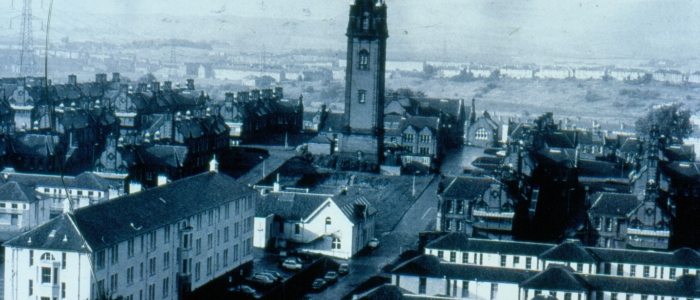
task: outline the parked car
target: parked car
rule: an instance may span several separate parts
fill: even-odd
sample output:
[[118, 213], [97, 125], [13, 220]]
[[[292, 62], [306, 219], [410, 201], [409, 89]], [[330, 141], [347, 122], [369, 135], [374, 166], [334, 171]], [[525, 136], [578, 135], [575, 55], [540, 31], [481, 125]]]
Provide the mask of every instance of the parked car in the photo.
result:
[[339, 266], [337, 273], [341, 275], [344, 275], [349, 273], [349, 265], [344, 263]]
[[299, 270], [303, 268], [303, 265], [294, 258], [288, 258], [283, 262], [282, 267], [287, 269], [294, 270]]
[[372, 248], [377, 248], [379, 245], [379, 240], [377, 238], [373, 238], [369, 241], [368, 246]]
[[335, 271], [329, 271], [325, 274], [324, 279], [328, 284], [332, 284], [338, 281], [338, 273]]
[[327, 284], [327, 283], [324, 279], [320, 278], [318, 278], [314, 280], [312, 284], [312, 289], [315, 290], [321, 290], [325, 288]]
[[284, 279], [282, 275], [279, 273], [275, 271], [271, 271], [267, 270], [266, 271], [260, 272], [257, 274], [267, 275], [265, 276], [271, 277], [276, 281], [281, 281]]
[[244, 294], [255, 298], [259, 298], [260, 296], [255, 289], [247, 285], [240, 285], [238, 286], [229, 288], [230, 293], [231, 292], [235, 292]]
[[254, 274], [249, 280], [265, 285], [270, 285], [275, 283], [276, 281], [273, 277], [261, 274]]

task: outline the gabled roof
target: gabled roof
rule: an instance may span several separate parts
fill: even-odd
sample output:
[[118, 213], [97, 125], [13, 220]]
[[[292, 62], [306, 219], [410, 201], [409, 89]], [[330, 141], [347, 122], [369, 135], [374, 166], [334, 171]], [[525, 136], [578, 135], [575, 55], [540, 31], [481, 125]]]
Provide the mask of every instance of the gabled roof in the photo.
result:
[[3, 246], [7, 247], [28, 248], [47, 250], [86, 252], [88, 251], [74, 222], [72, 215], [64, 213], [33, 229], [5, 242]]
[[637, 195], [630, 194], [610, 193], [597, 193], [592, 196], [594, 203], [589, 210], [589, 214], [593, 216], [605, 215], [610, 216], [614, 216], [622, 218], [626, 218], [631, 213], [643, 202], [637, 198]]
[[700, 283], [695, 275], [684, 275], [675, 280], [644, 279], [619, 276], [588, 276], [581, 276], [590, 284], [594, 290], [601, 291], [621, 293], [627, 293], [649, 295], [667, 295], [688, 298], [700, 298]]
[[[175, 223], [185, 218], [216, 207], [242, 197], [250, 196], [256, 192], [237, 182], [233, 177], [216, 172], [209, 172], [178, 180], [166, 185], [75, 210], [72, 216], [79, 233], [85, 238], [88, 246], [93, 252], [144, 234], [163, 226]], [[51, 247], [56, 247], [56, 243], [46, 242], [44, 235], [51, 230], [44, 226], [60, 226], [53, 223], [57, 218], [48, 223], [26, 233], [8, 242], [12, 246], [31, 248], [40, 248], [46, 243]], [[39, 240], [33, 238], [31, 245], [26, 238], [37, 236]], [[71, 214], [64, 214], [61, 218], [70, 219]], [[69, 236], [69, 241], [77, 240]]]
[[[367, 217], [376, 214], [377, 209], [371, 205], [367, 199], [363, 197], [359, 197], [349, 203], [341, 206], [340, 208], [344, 215], [354, 224], [358, 224]], [[342, 204], [338, 203], [339, 207]]]
[[410, 292], [394, 285], [388, 284], [384, 284], [358, 295], [354, 295], [357, 296], [352, 299], [361, 300], [400, 300], [407, 299], [402, 295], [406, 294], [410, 294]]
[[308, 217], [312, 213], [327, 200], [333, 197], [332, 195], [320, 194], [311, 194], [284, 192], [270, 192], [265, 195], [259, 196], [256, 203], [256, 216], [261, 216], [265, 217], [274, 214], [286, 220], [293, 221]]
[[495, 179], [487, 177], [456, 177], [449, 182], [449, 184], [442, 193], [442, 196], [446, 198], [450, 198], [473, 199], [480, 196], [488, 189], [492, 183], [498, 183]]
[[84, 172], [75, 177], [71, 176], [64, 176], [62, 181], [61, 176], [55, 175], [36, 174], [28, 173], [16, 173], [13, 169], [5, 168], [0, 173], [1, 174], [6, 177], [5, 181], [12, 182], [17, 182], [24, 186], [35, 187], [45, 186], [48, 187], [63, 187], [63, 182], [69, 188], [82, 188], [100, 190], [104, 190], [109, 189], [110, 181], [95, 175], [91, 172]]
[[136, 151], [138, 157], [140, 158], [141, 162], [147, 163], [151, 165], [155, 165], [168, 166], [178, 168], [183, 167], [188, 157], [189, 152], [188, 147], [184, 146], [164, 145], [154, 145], [147, 148], [139, 147]]
[[475, 265], [459, 264], [441, 263], [436, 256], [423, 254], [401, 264], [392, 270], [391, 273], [398, 274], [404, 274], [438, 278], [443, 278], [471, 280], [477, 278], [486, 282], [500, 282], [517, 284], [532, 276], [536, 272], [523, 270], [506, 268], [477, 266]]
[[555, 246], [554, 244], [538, 243], [511, 241], [495, 240], [471, 238], [465, 233], [454, 232], [443, 236], [433, 241], [424, 247], [428, 249], [467, 251], [489, 253], [512, 254], [535, 256], [539, 255]]
[[8, 182], [0, 185], [0, 200], [7, 201], [18, 201], [30, 203], [36, 201], [34, 194], [34, 190], [29, 187], [23, 186], [16, 182]]
[[574, 274], [572, 268], [562, 265], [550, 264], [547, 269], [521, 283], [519, 287], [523, 288], [535, 290], [571, 291], [576, 292], [584, 292], [590, 290], [590, 287], [587, 282]]
[[646, 264], [652, 264], [675, 267], [694, 268], [700, 268], [700, 253], [689, 248], [681, 248], [671, 252], [650, 251], [636, 250], [618, 249], [587, 247], [588, 251], [597, 257], [602, 261], [618, 263], [637, 264], [641, 265]]
[[[47, 157], [55, 155], [55, 146], [59, 144], [60, 137], [56, 136], [51, 136], [43, 134], [25, 134], [13, 139], [11, 145], [14, 153], [22, 155], [35, 156]], [[51, 140], [53, 137], [53, 143]]]
[[598, 259], [591, 254], [587, 250], [580, 241], [568, 240], [544, 252], [539, 256], [540, 260], [549, 261], [573, 262], [582, 263], [597, 263]]

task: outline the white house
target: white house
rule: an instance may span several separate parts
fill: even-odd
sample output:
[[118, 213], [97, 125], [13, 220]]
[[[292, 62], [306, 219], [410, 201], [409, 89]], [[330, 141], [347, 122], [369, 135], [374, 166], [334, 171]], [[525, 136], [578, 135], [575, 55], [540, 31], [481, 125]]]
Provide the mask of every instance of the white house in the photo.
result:
[[314, 194], [283, 191], [276, 185], [275, 191], [262, 190], [257, 204], [255, 218], [255, 230], [254, 247], [276, 246], [280, 246], [283, 241], [298, 244], [297, 250], [347, 259], [366, 246], [370, 239], [374, 237], [374, 229], [376, 209], [364, 198], [339, 197], [326, 194]]
[[252, 262], [253, 215], [255, 210], [255, 191], [237, 183], [234, 178], [214, 172], [209, 172], [173, 182], [167, 185], [118, 198], [104, 203], [65, 213], [34, 229], [6, 242], [4, 299], [92, 299], [101, 294], [123, 296], [127, 299], [180, 299], [180, 292], [185, 294], [245, 264]]

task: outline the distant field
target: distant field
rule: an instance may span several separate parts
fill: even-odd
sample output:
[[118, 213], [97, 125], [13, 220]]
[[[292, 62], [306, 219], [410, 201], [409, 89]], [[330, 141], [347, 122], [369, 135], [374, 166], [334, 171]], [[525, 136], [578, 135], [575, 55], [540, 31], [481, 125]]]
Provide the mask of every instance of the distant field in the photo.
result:
[[[694, 112], [700, 111], [700, 85], [671, 85], [659, 82], [652, 82], [648, 84], [630, 84], [618, 81], [582, 80], [526, 79], [528, 80], [504, 79], [493, 81], [481, 80], [461, 83], [442, 79], [423, 80], [419, 78], [395, 76], [387, 80], [386, 87], [393, 89], [406, 87], [423, 91], [430, 97], [459, 98], [465, 99], [465, 104], [470, 105], [472, 97], [476, 99], [477, 111], [487, 110], [492, 116], [504, 118], [512, 117], [519, 118], [524, 121], [546, 112], [553, 112], [557, 118], [567, 117], [571, 119], [612, 123], [622, 122], [632, 126], [635, 119], [645, 114], [649, 107], [660, 104], [676, 102], [682, 102]], [[321, 95], [324, 88], [321, 84], [297, 83], [295, 87], [286, 87], [286, 96], [295, 96], [302, 92], [306, 103], [343, 103], [342, 89], [337, 97], [325, 98]], [[309, 87], [313, 87], [314, 92], [304, 92]]]

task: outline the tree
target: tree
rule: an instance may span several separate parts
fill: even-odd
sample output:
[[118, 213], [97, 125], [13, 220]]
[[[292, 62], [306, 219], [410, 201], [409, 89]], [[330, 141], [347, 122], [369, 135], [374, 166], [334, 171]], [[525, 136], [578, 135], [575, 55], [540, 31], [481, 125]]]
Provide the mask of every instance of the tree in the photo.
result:
[[646, 116], [639, 118], [635, 123], [636, 130], [642, 135], [648, 136], [653, 125], [658, 125], [659, 133], [669, 138], [682, 141], [682, 139], [687, 138], [693, 131], [693, 126], [690, 120], [691, 112], [689, 109], [683, 108], [683, 103], [672, 103], [674, 104], [659, 106], [651, 109]]

